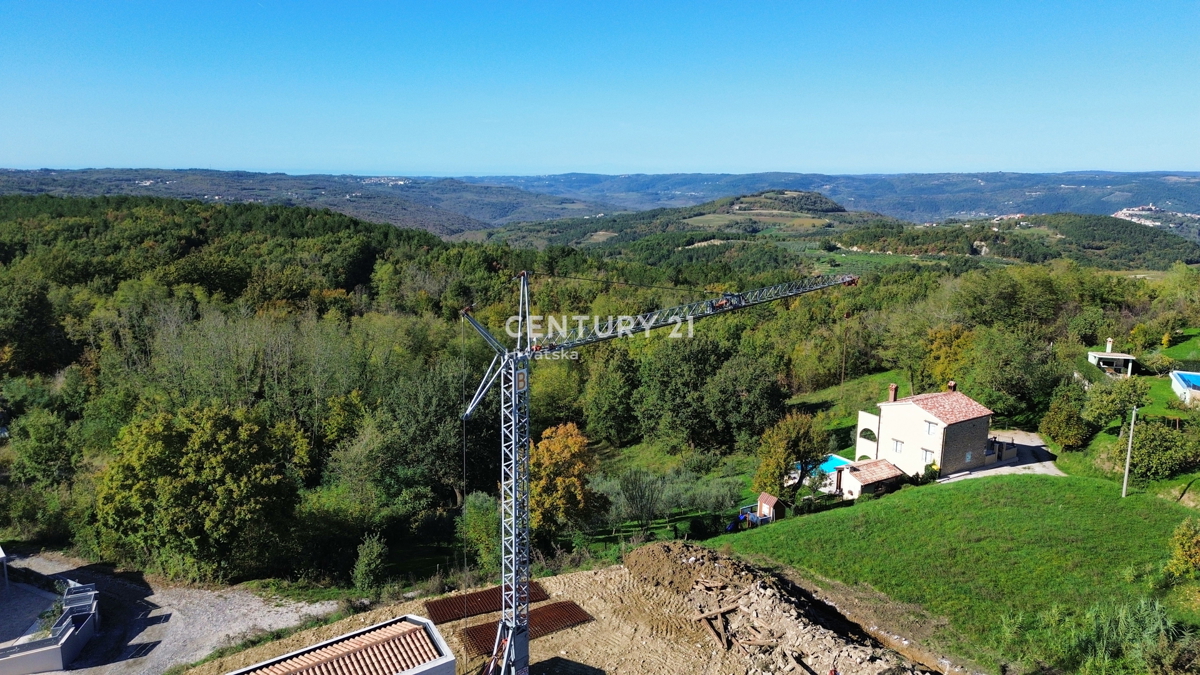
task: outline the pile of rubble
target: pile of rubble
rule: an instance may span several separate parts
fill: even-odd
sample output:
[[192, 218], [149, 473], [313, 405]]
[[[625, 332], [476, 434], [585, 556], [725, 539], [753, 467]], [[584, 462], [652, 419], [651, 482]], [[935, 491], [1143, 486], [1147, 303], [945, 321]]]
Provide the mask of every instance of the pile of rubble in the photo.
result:
[[841, 675], [896, 675], [924, 672], [898, 655], [875, 644], [868, 637], [848, 635], [831, 629], [816, 606], [809, 600], [769, 575], [711, 550], [681, 542], [666, 542], [636, 549], [626, 557], [625, 567], [644, 582], [665, 587], [685, 597], [688, 605], [697, 609], [691, 620], [702, 623], [712, 640], [722, 649], [742, 654], [747, 661], [749, 673], [837, 673]]

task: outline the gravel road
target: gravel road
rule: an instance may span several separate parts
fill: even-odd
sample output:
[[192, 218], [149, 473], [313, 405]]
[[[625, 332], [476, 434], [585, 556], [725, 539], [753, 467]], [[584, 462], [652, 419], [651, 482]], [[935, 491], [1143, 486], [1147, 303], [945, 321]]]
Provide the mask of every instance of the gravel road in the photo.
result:
[[333, 601], [313, 604], [266, 600], [248, 591], [236, 588], [206, 589], [169, 584], [147, 579], [136, 573], [118, 573], [106, 566], [96, 565], [50, 553], [20, 557], [11, 564], [45, 575], [69, 578], [82, 583], [96, 583], [101, 595], [101, 630], [71, 667], [72, 672], [90, 675], [159, 675], [173, 666], [199, 660], [217, 648], [238, 642], [253, 633], [296, 625], [309, 616], [328, 614], [337, 608]]

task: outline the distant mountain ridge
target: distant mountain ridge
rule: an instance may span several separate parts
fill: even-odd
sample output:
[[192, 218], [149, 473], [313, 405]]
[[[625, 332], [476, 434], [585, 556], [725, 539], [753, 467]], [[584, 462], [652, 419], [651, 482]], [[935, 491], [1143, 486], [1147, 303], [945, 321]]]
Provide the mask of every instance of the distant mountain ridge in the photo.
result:
[[611, 212], [618, 207], [552, 195], [531, 193], [514, 187], [471, 184], [453, 179], [338, 175], [295, 175], [238, 171], [135, 169], [40, 170], [0, 170], [0, 194], [48, 194], [67, 196], [139, 195], [201, 200], [208, 202], [256, 202], [324, 208], [369, 221], [427, 230], [440, 235], [487, 228], [512, 222], [534, 221]]
[[1070, 212], [1109, 215], [1121, 209], [1153, 203], [1173, 211], [1200, 212], [1200, 172], [1152, 172], [1130, 173], [1090, 171], [1046, 174], [1013, 173], [1009, 172], [865, 175], [831, 175], [772, 172], [748, 174], [646, 174], [610, 175], [577, 173], [540, 176], [462, 177], [465, 182], [521, 188], [528, 191], [606, 202], [634, 210], [690, 206], [717, 199], [775, 189], [819, 192], [853, 210], [872, 211], [914, 222], [941, 221], [951, 217], [966, 218], [1008, 214]]
[[[1078, 172], [1051, 174], [1002, 173], [859, 175], [838, 176], [800, 173], [611, 175], [577, 173], [542, 176], [494, 176], [451, 178], [263, 173], [239, 171], [135, 169], [0, 170], [0, 194], [50, 194], [67, 196], [144, 195], [208, 201], [259, 202], [325, 208], [365, 220], [424, 229], [443, 236], [519, 223], [596, 217], [621, 212], [693, 206], [715, 200], [773, 190], [819, 193], [852, 211], [873, 212], [916, 223], [1001, 215], [1068, 212], [1104, 215], [1152, 203], [1174, 213], [1200, 213], [1200, 172]], [[1178, 228], [1184, 236], [1200, 237], [1193, 225]]]

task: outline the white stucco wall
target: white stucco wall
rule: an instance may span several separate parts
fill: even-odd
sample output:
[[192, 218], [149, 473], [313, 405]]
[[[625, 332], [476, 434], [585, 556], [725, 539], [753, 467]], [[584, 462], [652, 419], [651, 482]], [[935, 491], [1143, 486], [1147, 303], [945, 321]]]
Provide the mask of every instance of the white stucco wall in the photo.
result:
[[863, 411], [859, 411], [856, 432], [855, 455], [856, 460], [865, 455], [873, 459], [877, 459], [878, 447], [876, 442], [863, 438], [861, 435], [864, 429], [870, 429], [872, 433], [878, 434], [879, 426], [879, 416]]
[[[922, 473], [926, 465], [932, 462], [941, 466], [941, 456], [945, 426], [932, 415], [913, 403], [904, 401], [879, 403], [880, 410], [878, 459], [886, 459], [906, 473], [913, 475]], [[896, 440], [904, 444], [901, 453], [895, 450]], [[926, 423], [932, 423], [932, 435]], [[926, 449], [931, 453], [926, 460]]]

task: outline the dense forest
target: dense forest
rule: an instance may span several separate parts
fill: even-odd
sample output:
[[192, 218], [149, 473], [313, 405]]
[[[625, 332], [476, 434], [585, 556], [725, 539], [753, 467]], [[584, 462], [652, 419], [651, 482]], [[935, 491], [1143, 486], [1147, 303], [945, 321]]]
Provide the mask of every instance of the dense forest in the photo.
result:
[[[499, 336], [515, 305], [515, 273], [532, 270], [535, 312], [605, 316], [637, 312], [812, 274], [809, 261], [770, 241], [754, 238], [690, 249], [686, 232], [667, 229], [617, 247], [523, 249], [500, 243], [448, 243], [426, 232], [366, 223], [340, 214], [295, 207], [191, 202], [145, 197], [0, 197], [0, 408], [11, 438], [0, 450], [0, 527], [11, 537], [73, 547], [74, 552], [184, 579], [225, 580], [269, 576], [348, 581], [354, 559], [345, 555], [368, 535], [382, 536], [401, 557], [408, 541], [452, 538], [460, 509], [495, 493], [498, 460], [495, 399], [464, 426], [459, 419], [463, 398], [486, 366], [490, 350], [457, 321], [466, 305]], [[800, 418], [787, 399], [875, 371], [899, 369], [914, 391], [939, 390], [949, 379], [996, 412], [998, 423], [1035, 428], [1053, 405], [1074, 405], [1065, 388], [1085, 348], [1109, 337], [1138, 354], [1151, 353], [1183, 327], [1200, 325], [1200, 274], [1180, 264], [1156, 282], [1103, 273], [1084, 258], [986, 269], [946, 262], [905, 262], [863, 275], [862, 282], [699, 322], [693, 339], [637, 336], [534, 365], [535, 506], [540, 545], [572, 547], [605, 526], [630, 517], [637, 488], [668, 486], [676, 503], [719, 512], [736, 500], [719, 468], [729, 456], [753, 457], [787, 429], [817, 430], [827, 418]], [[592, 449], [650, 441], [685, 459], [686, 472], [667, 477], [597, 474]]]

